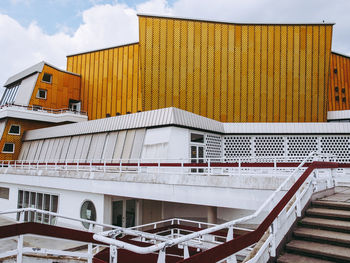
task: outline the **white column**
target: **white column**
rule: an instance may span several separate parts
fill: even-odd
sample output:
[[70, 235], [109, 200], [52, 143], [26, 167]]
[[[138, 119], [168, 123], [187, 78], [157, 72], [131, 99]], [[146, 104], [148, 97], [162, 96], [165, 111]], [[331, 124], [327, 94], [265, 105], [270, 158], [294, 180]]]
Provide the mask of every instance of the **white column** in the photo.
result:
[[211, 223], [216, 224], [217, 220], [217, 207], [213, 207], [211, 206], [209, 207], [208, 208], [207, 219], [208, 223]]

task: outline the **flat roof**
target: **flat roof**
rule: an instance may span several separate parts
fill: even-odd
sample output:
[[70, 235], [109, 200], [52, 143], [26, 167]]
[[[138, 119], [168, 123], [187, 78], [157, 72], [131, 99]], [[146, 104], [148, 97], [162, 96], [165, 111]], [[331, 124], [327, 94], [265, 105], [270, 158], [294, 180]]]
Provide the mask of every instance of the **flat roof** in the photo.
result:
[[162, 18], [173, 19], [177, 20], [181, 20], [196, 21], [201, 22], [220, 23], [224, 24], [243, 25], [332, 25], [336, 24], [334, 22], [330, 22], [306, 23], [305, 22], [301, 23], [275, 23], [269, 22], [271, 23], [265, 22], [261, 23], [255, 22], [257, 23], [250, 23], [238, 22], [219, 20], [214, 20], [198, 18], [192, 18], [177, 16], [159, 15], [143, 13], [138, 13], [137, 16], [145, 17]]
[[287, 123], [226, 123], [210, 119], [178, 108], [171, 107], [123, 115], [112, 117], [81, 122], [27, 131], [23, 138], [24, 141], [71, 136], [123, 130], [174, 126], [195, 130], [205, 131], [225, 135], [235, 134], [236, 135], [275, 135], [288, 134], [292, 135], [307, 134], [305, 135], [314, 134], [350, 134], [350, 122], [331, 122]]
[[118, 48], [126, 46], [134, 45], [140, 43], [138, 42], [131, 42], [133, 43], [128, 43], [115, 46], [114, 46], [98, 49], [86, 51], [81, 52], [67, 55], [66, 57], [69, 57], [79, 55], [90, 53], [101, 51], [107, 50], [109, 49]]

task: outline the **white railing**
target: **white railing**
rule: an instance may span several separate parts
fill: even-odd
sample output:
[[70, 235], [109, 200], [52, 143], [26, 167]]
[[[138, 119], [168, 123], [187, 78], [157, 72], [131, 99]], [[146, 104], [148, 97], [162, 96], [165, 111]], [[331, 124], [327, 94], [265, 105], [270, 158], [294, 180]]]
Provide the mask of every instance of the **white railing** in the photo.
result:
[[[223, 175], [228, 176], [250, 174], [277, 174], [286, 176], [292, 172], [299, 163], [298, 160], [302, 157], [276, 157], [263, 157], [259, 158], [246, 158], [228, 159], [224, 158], [206, 159], [149, 159], [90, 159], [92, 160], [80, 159], [52, 160], [39, 161], [37, 160], [6, 160], [0, 161], [0, 166], [5, 167], [34, 170], [53, 170], [60, 171], [64, 170], [85, 171], [93, 172], [97, 171], [108, 173], [127, 173], [150, 174], [183, 174], [206, 175]], [[318, 160], [332, 160], [333, 157], [328, 155], [321, 155]], [[298, 171], [302, 172], [305, 168], [301, 167]]]
[[[89, 226], [86, 231], [91, 232], [96, 231], [96, 226], [104, 228], [114, 229], [115, 236], [121, 233], [133, 236], [133, 240], [138, 240], [140, 241], [154, 244], [156, 242], [168, 242], [173, 239], [193, 233], [193, 231], [176, 227], [166, 230], [159, 231], [156, 233], [151, 233], [139, 230], [142, 229], [156, 229], [160, 226], [177, 225], [193, 225], [199, 228], [216, 226], [215, 224], [178, 218], [174, 218], [137, 226], [128, 228], [125, 228], [84, 219], [71, 217], [48, 211], [32, 208], [23, 208], [5, 211], [0, 211], [0, 215], [19, 214], [19, 222], [24, 222], [25, 213], [34, 213], [34, 219], [36, 214], [46, 215], [56, 219], [50, 222], [57, 223], [58, 218], [76, 222], [85, 223]], [[102, 247], [108, 247], [105, 245], [100, 245], [89, 243], [87, 252], [74, 252], [58, 250], [56, 249], [24, 247], [23, 239], [23, 235], [18, 237], [18, 245], [16, 250], [8, 251], [0, 254], [0, 259], [17, 255], [17, 262], [22, 262], [22, 258], [23, 254], [30, 254], [43, 255], [50, 254], [58, 256], [68, 256], [85, 259], [90, 263], [92, 262], [93, 255], [100, 251]], [[202, 236], [191, 240], [188, 244], [183, 246], [185, 252], [189, 246], [203, 250], [222, 243], [226, 241], [224, 236], [211, 234], [213, 235]], [[235, 227], [234, 230], [251, 231], [253, 230], [243, 228]]]
[[0, 105], [0, 110], [9, 108], [18, 110], [23, 111], [29, 111], [42, 112], [54, 114], [61, 114], [66, 113], [82, 115], [87, 116], [87, 112], [81, 111], [76, 111], [69, 108], [55, 109], [32, 105], [24, 105], [10, 104], [6, 104], [1, 106]]
[[[155, 253], [159, 251], [158, 262], [165, 262], [165, 248], [177, 245], [182, 247], [184, 251], [184, 259], [189, 257], [188, 247], [193, 246], [204, 250], [203, 243], [209, 240], [206, 244], [218, 245], [222, 241], [215, 236], [212, 232], [228, 229], [226, 238], [226, 241], [232, 240], [234, 231], [239, 229], [236, 225], [258, 217], [272, 203], [276, 203], [275, 200], [289, 183], [290, 181], [295, 182], [299, 176], [305, 164], [314, 160], [323, 160], [328, 161], [331, 157], [312, 153], [301, 163], [294, 170], [263, 204], [256, 212], [248, 216], [218, 225], [211, 224], [176, 218], [152, 223], [131, 228], [123, 228], [82, 219], [77, 219], [60, 215], [56, 213], [30, 208], [26, 208], [9, 211], [0, 212], [0, 215], [12, 213], [22, 213], [20, 217], [23, 221], [23, 213], [29, 212], [46, 214], [55, 218], [63, 218], [88, 223], [92, 232], [92, 226], [99, 226], [112, 229], [114, 230], [105, 231], [94, 235], [94, 239], [110, 245], [111, 256], [110, 254], [111, 262], [116, 262], [116, 257], [117, 249], [123, 248], [141, 254]], [[295, 195], [295, 200], [290, 206], [286, 206], [280, 215], [270, 227], [270, 236], [256, 255], [266, 255], [266, 252], [261, 250], [267, 247], [271, 250], [270, 256], [273, 256], [279, 239], [277, 232], [277, 226], [286, 219], [281, 217], [284, 212], [289, 220], [291, 215], [298, 216], [301, 212], [303, 206], [301, 201], [308, 200], [308, 197], [316, 185], [316, 181], [309, 177]], [[197, 224], [198, 227], [205, 226], [205, 229], [195, 232], [182, 233], [175, 230], [167, 235], [154, 234], [146, 232], [140, 230], [148, 227], [153, 228], [165, 223], [176, 224], [181, 224], [186, 223]], [[25, 164], [26, 161], [20, 162], [9, 161], [1, 163], [3, 166], [16, 167], [32, 167], [36, 169], [43, 169], [43, 165], [49, 169], [50, 166], [59, 166], [59, 164], [40, 163], [30, 164]], [[152, 243], [153, 245], [146, 247], [137, 246], [113, 238], [120, 234], [130, 235], [140, 240]], [[332, 186], [334, 181], [330, 172], [330, 178], [327, 178], [326, 183], [327, 187]], [[206, 166], [205, 169], [214, 169], [218, 168], [217, 163], [208, 163], [213, 166]], [[85, 167], [82, 163], [72, 165], [78, 169]], [[96, 165], [107, 169], [108, 165], [105, 163]], [[138, 162], [136, 167], [142, 169], [144, 163]], [[158, 162], [156, 166], [151, 165], [152, 168], [156, 167], [161, 167], [162, 162]], [[71, 165], [67, 162], [62, 164], [67, 169]], [[121, 161], [115, 165], [124, 167]], [[175, 162], [177, 169], [182, 166]], [[125, 168], [129, 168], [128, 164], [133, 164], [129, 161]], [[236, 257], [233, 254], [231, 261]], [[278, 168], [278, 162], [276, 162], [276, 168]], [[211, 239], [205, 239], [210, 235]], [[94, 166], [92, 162], [88, 165]], [[186, 163], [186, 165], [191, 165], [191, 163]], [[253, 257], [251, 262], [255, 262]], [[187, 169], [194, 167], [188, 166]], [[91, 258], [91, 252], [88, 256]], [[184, 162], [179, 164], [185, 165]], [[193, 166], [198, 169], [200, 167]]]
[[[315, 153], [311, 153], [308, 157], [303, 160], [299, 165], [288, 177], [270, 196], [261, 206], [256, 212], [249, 216], [234, 220], [215, 226], [181, 237], [176, 238], [169, 241], [164, 242], [156, 244], [152, 246], [146, 247], [142, 247], [126, 243], [122, 241], [111, 238], [109, 237], [115, 235], [115, 231], [107, 231], [96, 234], [94, 236], [95, 239], [102, 242], [107, 243], [114, 247], [113, 251], [116, 251], [117, 248], [121, 248], [129, 250], [139, 254], [146, 254], [153, 253], [159, 251], [158, 262], [165, 262], [165, 248], [174, 246], [183, 243], [187, 242], [198, 237], [212, 233], [219, 230], [228, 229], [227, 240], [233, 240], [233, 227], [238, 224], [250, 220], [259, 216], [263, 210], [267, 208], [279, 194], [291, 180], [295, 182], [299, 173], [300, 169], [305, 165], [305, 163], [318, 156], [323, 158], [320, 158], [328, 160], [328, 157]], [[301, 211], [300, 203], [297, 203], [297, 210]]]

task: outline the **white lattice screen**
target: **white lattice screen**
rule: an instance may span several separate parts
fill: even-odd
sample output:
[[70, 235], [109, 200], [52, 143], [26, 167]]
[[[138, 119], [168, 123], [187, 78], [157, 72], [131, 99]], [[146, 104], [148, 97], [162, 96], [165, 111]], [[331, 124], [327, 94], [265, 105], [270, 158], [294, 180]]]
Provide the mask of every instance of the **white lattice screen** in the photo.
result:
[[306, 157], [309, 153], [314, 151], [331, 154], [337, 157], [337, 161], [350, 161], [350, 136], [304, 136], [300, 135], [292, 136], [243, 136], [223, 136], [223, 155], [226, 159], [241, 157], [289, 157], [293, 158], [298, 157]]
[[283, 137], [273, 136], [265, 136], [263, 137], [255, 137], [254, 140], [254, 150], [255, 156], [284, 156], [285, 151], [284, 148], [284, 139]]
[[252, 137], [248, 136], [225, 136], [224, 139], [224, 156], [225, 158], [244, 157], [248, 157], [252, 156]]
[[314, 152], [318, 150], [318, 137], [314, 136], [291, 136], [286, 138], [287, 140], [287, 156], [294, 157], [304, 157], [308, 156], [311, 152]]
[[220, 159], [222, 156], [222, 137], [218, 135], [208, 134], [206, 134], [205, 142], [206, 146], [206, 157], [207, 159], [216, 160], [214, 159], [220, 160]]
[[338, 161], [342, 161], [349, 160], [350, 158], [350, 151], [349, 153], [350, 145], [350, 137], [348, 136], [326, 136], [320, 138], [320, 148], [321, 153], [328, 153], [334, 155], [338, 157]]

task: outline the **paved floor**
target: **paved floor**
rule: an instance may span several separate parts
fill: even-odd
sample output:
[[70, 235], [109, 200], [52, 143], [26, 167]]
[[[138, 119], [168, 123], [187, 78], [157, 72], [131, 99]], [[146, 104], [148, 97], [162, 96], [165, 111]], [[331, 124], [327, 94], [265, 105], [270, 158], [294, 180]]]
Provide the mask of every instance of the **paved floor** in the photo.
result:
[[349, 203], [350, 205], [350, 188], [348, 187], [336, 187], [335, 190], [335, 194], [321, 199], [320, 200], [336, 202], [340, 202]]

